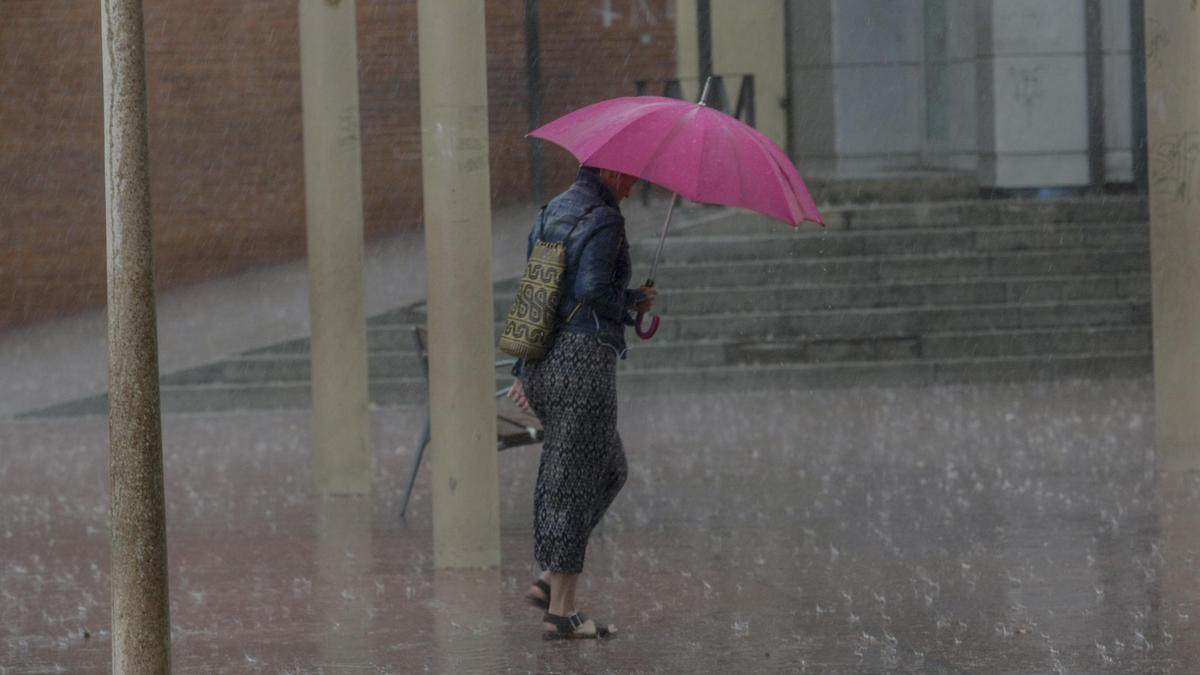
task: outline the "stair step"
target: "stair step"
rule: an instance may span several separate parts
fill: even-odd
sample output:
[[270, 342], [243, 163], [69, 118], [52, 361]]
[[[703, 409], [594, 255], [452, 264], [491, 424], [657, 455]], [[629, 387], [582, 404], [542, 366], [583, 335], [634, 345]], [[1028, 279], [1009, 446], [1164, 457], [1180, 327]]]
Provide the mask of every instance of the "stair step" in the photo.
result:
[[[161, 405], [164, 413], [205, 413], [273, 409], [302, 409], [311, 407], [311, 385], [308, 381], [292, 382], [219, 383], [163, 386], [161, 390]], [[427, 384], [423, 377], [373, 378], [369, 383], [370, 402], [375, 405], [398, 405], [424, 402], [427, 397]], [[67, 417], [108, 415], [107, 395], [99, 395], [30, 413], [24, 417]], [[508, 385], [503, 379], [497, 379], [497, 389]]]
[[[162, 378], [162, 384], [183, 386], [216, 382], [239, 383], [309, 381], [311, 377], [311, 355], [306, 351], [302, 353], [248, 355], [231, 358], [212, 364], [173, 373]], [[368, 371], [371, 378], [421, 377], [421, 366], [415, 351], [392, 351], [368, 353]]]
[[919, 359], [750, 366], [734, 366], [700, 369], [668, 369], [628, 371], [621, 375], [620, 390], [627, 395], [667, 394], [680, 391], [700, 393], [706, 392], [854, 386], [921, 386], [967, 382], [1016, 382], [1066, 378], [1141, 377], [1151, 372], [1152, 359], [1149, 351], [1061, 356], [1029, 356], [951, 359]]
[[[1087, 325], [1134, 325], [1149, 324], [1150, 300], [1141, 296], [1115, 299], [984, 303], [975, 304], [863, 307], [793, 311], [761, 311], [755, 306], [744, 312], [679, 314], [663, 314], [658, 338], [671, 341], [763, 339], [779, 336], [842, 337], [896, 336], [951, 330], [984, 330]], [[368, 347], [371, 352], [404, 351], [411, 348], [411, 326], [405, 325], [374, 326], [368, 330]], [[494, 328], [499, 332], [503, 324], [498, 320]]]
[[[1148, 248], [1150, 230], [1145, 222], [994, 228], [928, 228], [875, 232], [825, 230], [821, 231], [801, 230], [768, 234], [734, 234], [668, 237], [660, 260], [667, 262], [719, 262], [760, 259], [952, 254], [1029, 250], [1050, 251], [1070, 249]], [[631, 247], [635, 261], [652, 259], [659, 242], [643, 240]]]
[[777, 341], [744, 341], [644, 344], [634, 344], [621, 368], [627, 371], [688, 366], [709, 367], [755, 364], [824, 363], [887, 360], [913, 358], [986, 358], [1012, 356], [1071, 355], [1106, 352], [1137, 352], [1151, 350], [1150, 326], [1125, 327], [1046, 329], [1024, 329], [1000, 331], [958, 331], [896, 337], [784, 339]]
[[[662, 288], [655, 313], [723, 313], [752, 308], [761, 311], [777, 311], [858, 307], [988, 303], [1085, 299], [1149, 298], [1149, 275], [1131, 273], [1115, 275], [1072, 275], [1021, 277], [997, 277], [985, 279], [851, 283], [794, 283], [700, 288]], [[368, 323], [369, 328], [421, 325], [426, 321], [425, 306], [419, 306], [404, 314], [373, 317]], [[514, 295], [497, 293], [494, 298], [494, 309], [497, 321], [503, 321]]]
[[[1091, 300], [981, 303], [977, 304], [863, 307], [790, 311], [761, 311], [754, 306], [743, 312], [679, 314], [663, 314], [658, 338], [673, 341], [685, 340], [764, 338], [783, 335], [848, 337], [891, 336], [950, 330], [985, 330], [1060, 326], [1149, 324], [1149, 298], [1124, 298]], [[411, 346], [411, 326], [379, 326], [368, 330], [369, 351], [403, 351]], [[496, 331], [503, 327], [497, 320]]]
[[1067, 303], [1049, 302], [981, 305], [863, 308], [799, 312], [764, 312], [718, 315], [673, 315], [664, 317], [658, 333], [663, 339], [670, 340], [770, 338], [780, 336], [825, 337], [848, 338], [905, 336], [959, 330], [1009, 329], [1060, 326], [1140, 325], [1149, 323], [1150, 302], [1134, 300], [1098, 300]]
[[753, 308], [758, 311], [774, 312], [863, 307], [988, 304], [1095, 299], [1148, 299], [1149, 277], [1144, 274], [1042, 277], [1019, 277], [984, 280], [850, 284], [755, 286], [702, 289], [664, 290], [655, 309], [662, 314], [725, 313]]
[[934, 225], [953, 226], [997, 226], [1036, 223], [1081, 223], [1111, 221], [1149, 221], [1148, 201], [1142, 196], [1094, 196], [1053, 200], [1014, 200], [1010, 199], [980, 200], [918, 204], [887, 204], [845, 208], [832, 210], [827, 219], [845, 227], [856, 228], [885, 228]]
[[[1075, 355], [1008, 356], [985, 358], [961, 358], [870, 360], [824, 363], [759, 364], [700, 368], [669, 368], [622, 370], [619, 374], [621, 392], [635, 396], [661, 393], [751, 390], [848, 386], [919, 386], [965, 382], [1005, 382], [1076, 377], [1140, 377], [1150, 373], [1152, 359], [1149, 350]], [[312, 404], [309, 384], [266, 384], [235, 387], [212, 386], [164, 387], [161, 408], [168, 414], [228, 412], [268, 409], [306, 409]], [[370, 382], [371, 404], [383, 406], [425, 402], [426, 393], [424, 380], [388, 379]], [[45, 418], [107, 415], [107, 396], [100, 395], [34, 412], [22, 417]]]
[[797, 281], [832, 283], [856, 283], [891, 281], [919, 281], [1027, 276], [1031, 277], [1108, 274], [1149, 274], [1150, 254], [1145, 247], [1111, 249], [1069, 249], [1047, 252], [1009, 252], [969, 255], [858, 256], [818, 259], [768, 259], [752, 261], [669, 263], [659, 267], [657, 283], [662, 288], [716, 288], [728, 286], [783, 285]]
[[922, 356], [930, 358], [962, 358], [1128, 352], [1147, 353], [1152, 350], [1152, 328], [1148, 324], [1137, 326], [1095, 327], [1082, 327], [958, 333], [950, 332], [920, 335], [920, 347]]
[[[1011, 199], [950, 201], [934, 203], [886, 203], [826, 207], [821, 210], [829, 230], [888, 230], [931, 227], [954, 228], [963, 226], [980, 227], [999, 227], [1035, 224], [1069, 224], [1149, 220], [1148, 204], [1143, 196], [1106, 196], [1053, 200], [1017, 200]], [[748, 211], [731, 210], [725, 218], [705, 219], [694, 225], [682, 224], [678, 231], [690, 234], [704, 234], [712, 232], [771, 233], [787, 229], [786, 224]], [[820, 226], [804, 223], [799, 230], [812, 230]]]
[[[960, 331], [889, 337], [837, 338], [805, 338], [772, 340], [667, 342], [659, 339], [647, 342], [633, 340], [622, 370], [673, 367], [709, 367], [742, 364], [884, 360], [900, 358], [953, 358], [1150, 350], [1151, 346], [1150, 326], [1085, 328], [1081, 327], [992, 331]], [[163, 388], [187, 389], [191, 386], [308, 383], [311, 373], [308, 355], [262, 355], [238, 357], [162, 377]], [[372, 353], [369, 357], [369, 375], [372, 382], [423, 378], [415, 352]], [[501, 381], [508, 369], [499, 370]]]
[[858, 204], [878, 202], [923, 202], [943, 200], [957, 200], [977, 198], [979, 194], [978, 180], [974, 174], [954, 171], [930, 171], [914, 173], [907, 172], [903, 175], [887, 172], [878, 175], [849, 177], [841, 176], [806, 176], [805, 182], [818, 204], [843, 203]]

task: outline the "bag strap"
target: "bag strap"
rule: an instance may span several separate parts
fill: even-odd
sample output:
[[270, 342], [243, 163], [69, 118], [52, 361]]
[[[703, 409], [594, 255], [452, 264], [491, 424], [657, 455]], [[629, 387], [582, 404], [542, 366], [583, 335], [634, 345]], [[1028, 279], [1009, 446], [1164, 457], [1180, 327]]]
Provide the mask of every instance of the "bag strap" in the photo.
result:
[[540, 241], [542, 238], [542, 234], [544, 230], [544, 216], [548, 203], [540, 206], [538, 221], [536, 225], [536, 235], [533, 240]]

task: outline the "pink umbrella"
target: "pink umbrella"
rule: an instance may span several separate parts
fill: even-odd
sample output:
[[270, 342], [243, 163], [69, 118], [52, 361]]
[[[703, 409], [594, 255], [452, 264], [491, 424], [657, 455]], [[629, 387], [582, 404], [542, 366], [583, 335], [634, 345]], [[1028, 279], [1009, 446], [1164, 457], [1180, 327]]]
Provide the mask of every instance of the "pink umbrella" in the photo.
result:
[[[707, 83], [699, 104], [669, 98], [645, 96], [612, 99], [581, 108], [531, 132], [531, 136], [551, 141], [572, 153], [581, 164], [618, 171], [640, 178], [674, 191], [647, 285], [651, 286], [676, 202], [681, 195], [692, 201], [741, 207], [773, 217], [795, 226], [806, 220], [823, 224], [823, 220], [800, 175], [785, 153], [763, 133], [720, 111], [708, 107], [703, 103], [709, 87]], [[658, 330], [659, 318], [654, 316], [649, 329], [642, 329], [642, 314], [638, 316], [637, 334], [647, 340]]]

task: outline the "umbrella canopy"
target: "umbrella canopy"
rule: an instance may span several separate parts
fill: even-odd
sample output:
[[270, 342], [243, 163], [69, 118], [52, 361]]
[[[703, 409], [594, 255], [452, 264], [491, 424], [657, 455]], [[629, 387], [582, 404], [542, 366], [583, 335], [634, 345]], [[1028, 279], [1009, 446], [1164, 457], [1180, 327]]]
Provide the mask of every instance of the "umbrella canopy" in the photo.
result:
[[725, 113], [700, 104], [663, 97], [641, 96], [611, 99], [581, 108], [531, 132], [530, 136], [548, 140], [571, 152], [583, 164], [633, 175], [673, 191], [691, 201], [746, 208], [782, 220], [794, 226], [805, 220], [823, 223], [822, 217], [798, 172], [786, 154], [764, 134]]

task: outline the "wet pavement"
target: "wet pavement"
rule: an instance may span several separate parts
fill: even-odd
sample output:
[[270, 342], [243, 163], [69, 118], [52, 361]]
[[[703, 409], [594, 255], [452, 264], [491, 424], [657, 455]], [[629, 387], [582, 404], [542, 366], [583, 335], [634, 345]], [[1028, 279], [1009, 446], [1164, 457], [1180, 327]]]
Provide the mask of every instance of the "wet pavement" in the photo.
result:
[[[400, 494], [423, 411], [417, 406], [373, 411], [374, 491], [370, 498], [320, 500], [312, 497], [307, 411], [166, 417], [164, 424], [174, 664], [176, 672], [406, 673], [579, 672], [1200, 672], [1200, 475], [1157, 471], [1152, 448], [1152, 383], [1144, 378], [975, 386], [642, 396], [624, 390], [620, 421], [631, 465], [630, 480], [592, 543], [579, 594], [581, 609], [622, 629], [611, 642], [544, 643], [537, 612], [520, 601], [533, 572], [530, 526], [537, 447], [516, 448], [501, 455], [502, 567], [493, 571], [436, 573], [432, 570], [428, 469], [423, 470], [406, 525], [397, 518]], [[109, 657], [106, 419], [0, 422], [0, 672], [108, 672]]]

